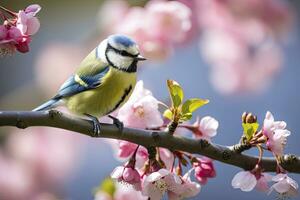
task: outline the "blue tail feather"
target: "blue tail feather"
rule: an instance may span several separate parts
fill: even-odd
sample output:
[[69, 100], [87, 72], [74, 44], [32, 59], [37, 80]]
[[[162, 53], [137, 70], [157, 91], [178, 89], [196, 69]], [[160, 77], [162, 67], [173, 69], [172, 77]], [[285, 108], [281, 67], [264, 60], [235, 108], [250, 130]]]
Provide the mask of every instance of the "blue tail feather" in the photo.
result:
[[58, 105], [59, 99], [50, 99], [50, 100], [41, 105], [31, 111], [39, 111], [48, 110], [54, 107], [56, 107], [57, 103]]

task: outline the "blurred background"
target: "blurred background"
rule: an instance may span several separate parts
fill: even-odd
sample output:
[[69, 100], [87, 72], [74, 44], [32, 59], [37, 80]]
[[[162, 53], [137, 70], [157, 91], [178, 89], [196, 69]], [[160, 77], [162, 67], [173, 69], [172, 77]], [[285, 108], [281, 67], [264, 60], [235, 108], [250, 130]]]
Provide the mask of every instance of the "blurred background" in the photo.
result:
[[[40, 30], [32, 38], [29, 52], [25, 54], [18, 53], [0, 58], [0, 110], [30, 110], [53, 96], [65, 79], [70, 76], [83, 58], [108, 35], [114, 33], [123, 33], [131, 36], [136, 40], [148, 61], [139, 68], [138, 79], [143, 80], [145, 87], [151, 90], [157, 99], [166, 101], [168, 97], [165, 79], [173, 79], [179, 82], [184, 89], [187, 97], [210, 98], [210, 104], [196, 112], [200, 116], [211, 115], [219, 121], [218, 135], [214, 138], [214, 142], [225, 145], [232, 145], [238, 141], [242, 131], [240, 119], [243, 111], [250, 111], [256, 114], [261, 123], [267, 110], [271, 110], [277, 120], [285, 120], [291, 133], [285, 152], [299, 154], [300, 126], [298, 116], [300, 112], [299, 102], [300, 68], [300, 48], [299, 21], [300, 1], [266, 0], [202, 0], [180, 0], [184, 8], [166, 8], [154, 5], [159, 1], [134, 0], [46, 1], [32, 1], [2, 0], [0, 5], [16, 12], [33, 3], [38, 3], [43, 9], [37, 14], [41, 24]], [[29, 128], [24, 131], [11, 128], [0, 128], [0, 199], [93, 199], [93, 191], [111, 172], [119, 163], [113, 156], [113, 150], [107, 140], [90, 138], [66, 131], [50, 128]], [[274, 195], [267, 195], [257, 191], [246, 193], [233, 189], [231, 185], [232, 178], [240, 169], [216, 162], [217, 177], [209, 181], [195, 199], [269, 199], [275, 199]], [[300, 175], [290, 174], [295, 180], [300, 181]], [[256, 151], [248, 152], [257, 155]]]

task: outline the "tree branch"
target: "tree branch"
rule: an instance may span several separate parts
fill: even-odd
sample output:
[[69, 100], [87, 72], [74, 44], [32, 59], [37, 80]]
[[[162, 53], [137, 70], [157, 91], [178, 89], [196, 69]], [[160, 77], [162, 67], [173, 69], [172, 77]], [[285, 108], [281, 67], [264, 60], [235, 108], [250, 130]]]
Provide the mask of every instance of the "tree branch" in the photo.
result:
[[[156, 146], [159, 147], [163, 147], [172, 150], [179, 150], [195, 154], [199, 154], [224, 163], [239, 167], [246, 170], [250, 170], [253, 169], [257, 162], [258, 158], [256, 157], [238, 153], [234, 150], [233, 146], [229, 147], [211, 143], [205, 140], [198, 140], [186, 138], [178, 136], [173, 136], [166, 132], [158, 131], [151, 131], [129, 128], [124, 128], [122, 133], [113, 125], [107, 124], [102, 124], [100, 137], [105, 138], [110, 138], [129, 141], [146, 147]], [[22, 129], [33, 126], [44, 126], [60, 128], [80, 133], [89, 136], [93, 136], [93, 126], [91, 122], [85, 119], [78, 118], [55, 110], [51, 110], [49, 111], [38, 112], [26, 111], [6, 111], [0, 112], [0, 126], [14, 126]], [[293, 155], [286, 155], [281, 158], [281, 165], [288, 171], [294, 173], [300, 173], [300, 157]], [[262, 166], [265, 171], [269, 171], [276, 172], [276, 160], [273, 158], [264, 157], [262, 160]]]

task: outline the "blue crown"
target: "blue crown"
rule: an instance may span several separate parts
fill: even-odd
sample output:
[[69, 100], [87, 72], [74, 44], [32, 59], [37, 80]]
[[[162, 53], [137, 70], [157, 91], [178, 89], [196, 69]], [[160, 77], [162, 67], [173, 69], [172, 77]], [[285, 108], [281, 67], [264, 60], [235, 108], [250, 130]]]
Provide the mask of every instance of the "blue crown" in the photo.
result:
[[115, 43], [116, 44], [120, 44], [126, 47], [128, 47], [132, 46], [136, 44], [132, 39], [124, 35], [116, 34], [114, 35], [112, 35], [108, 37], [108, 42], [111, 44]]

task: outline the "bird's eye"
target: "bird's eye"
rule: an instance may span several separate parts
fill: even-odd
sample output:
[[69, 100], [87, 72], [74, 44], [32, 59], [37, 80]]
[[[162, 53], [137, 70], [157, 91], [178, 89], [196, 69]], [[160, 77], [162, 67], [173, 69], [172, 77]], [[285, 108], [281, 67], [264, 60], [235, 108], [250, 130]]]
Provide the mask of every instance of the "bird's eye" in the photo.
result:
[[120, 54], [123, 56], [130, 56], [132, 55], [127, 52], [123, 50], [119, 52], [121, 53]]

